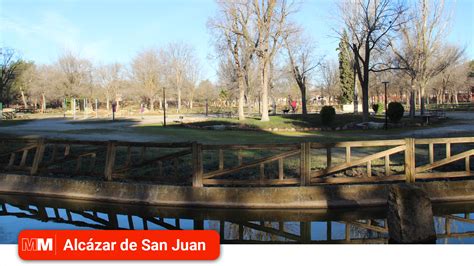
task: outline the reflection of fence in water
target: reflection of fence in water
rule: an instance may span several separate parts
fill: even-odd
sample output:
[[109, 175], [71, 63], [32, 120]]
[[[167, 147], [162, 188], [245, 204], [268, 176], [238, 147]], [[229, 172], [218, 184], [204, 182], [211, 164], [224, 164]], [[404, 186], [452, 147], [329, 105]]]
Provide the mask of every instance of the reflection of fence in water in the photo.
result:
[[[192, 226], [187, 225], [183, 226], [184, 222], [190, 219], [158, 217], [150, 217], [119, 213], [107, 213], [88, 210], [75, 210], [37, 205], [31, 205], [13, 204], [4, 202], [0, 204], [0, 216], [13, 216], [19, 218], [33, 219], [45, 222], [51, 222], [98, 229], [148, 229], [153, 226], [170, 230], [191, 229], [206, 229], [217, 230], [220, 234], [222, 243], [362, 243], [388, 243], [388, 231], [386, 219], [371, 219], [344, 221], [245, 221], [228, 219], [224, 220], [204, 220], [192, 219]], [[459, 238], [465, 238], [474, 237], [474, 231], [461, 230], [467, 224], [474, 224], [471, 213], [465, 213], [461, 215], [446, 215], [434, 217], [438, 239]]]

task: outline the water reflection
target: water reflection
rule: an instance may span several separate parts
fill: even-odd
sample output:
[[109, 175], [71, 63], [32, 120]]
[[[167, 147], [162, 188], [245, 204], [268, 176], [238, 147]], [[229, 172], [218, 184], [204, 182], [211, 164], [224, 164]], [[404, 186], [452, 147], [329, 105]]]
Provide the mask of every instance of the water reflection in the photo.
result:
[[[10, 195], [0, 195], [0, 243], [16, 243], [19, 232], [25, 229], [135, 229], [155, 230], [178, 229], [212, 229], [220, 233], [222, 243], [388, 243], [387, 225], [384, 209], [374, 208], [343, 210], [246, 210], [176, 208], [108, 203]], [[434, 205], [437, 243], [474, 243], [474, 203]]]

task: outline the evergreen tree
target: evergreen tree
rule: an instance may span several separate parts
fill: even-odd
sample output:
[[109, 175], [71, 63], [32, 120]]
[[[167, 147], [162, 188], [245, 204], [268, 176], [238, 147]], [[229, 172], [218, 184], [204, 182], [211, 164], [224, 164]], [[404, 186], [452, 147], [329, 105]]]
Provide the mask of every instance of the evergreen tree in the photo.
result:
[[339, 62], [340, 84], [341, 93], [339, 99], [342, 104], [348, 104], [353, 101], [354, 91], [354, 76], [353, 69], [351, 63], [351, 52], [350, 48], [349, 39], [346, 31], [344, 31], [337, 50], [339, 51]]

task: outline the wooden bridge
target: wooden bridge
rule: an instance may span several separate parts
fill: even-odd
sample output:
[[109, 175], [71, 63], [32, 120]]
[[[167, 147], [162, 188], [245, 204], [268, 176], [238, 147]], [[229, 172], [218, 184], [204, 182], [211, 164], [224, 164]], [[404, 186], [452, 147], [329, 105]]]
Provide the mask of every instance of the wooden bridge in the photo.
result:
[[155, 143], [108, 141], [86, 141], [42, 139], [0, 139], [0, 171], [6, 173], [20, 173], [32, 175], [89, 176], [109, 181], [126, 179], [153, 181], [159, 184], [190, 185], [194, 187], [211, 186], [308, 186], [320, 184], [336, 184], [394, 182], [406, 181], [410, 183], [425, 180], [436, 179], [467, 178], [473, 176], [473, 165], [470, 159], [474, 154], [474, 137], [460, 137], [462, 138], [406, 139], [338, 142], [332, 143], [307, 142], [294, 144], [277, 144], [229, 145], [201, 144], [196, 142], [166, 143]]
[[[61, 201], [49, 200], [36, 202], [19, 197], [13, 196], [0, 195], [0, 215], [60, 224], [68, 224], [77, 227], [99, 229], [153, 229], [170, 230], [193, 229], [209, 229], [219, 231], [221, 238], [221, 243], [345, 243], [353, 244], [372, 243], [388, 243], [387, 221], [383, 212], [353, 213], [340, 218], [322, 215], [296, 214], [301, 219], [294, 221], [289, 217], [282, 217], [264, 221], [259, 214], [252, 215], [247, 212], [243, 215], [236, 215], [232, 217], [215, 211], [202, 215], [202, 209], [194, 215], [190, 209], [183, 212], [177, 211], [167, 211], [141, 206], [137, 208], [117, 208], [112, 205], [85, 206], [76, 201], [63, 205]], [[474, 224], [472, 213], [466, 212], [461, 215], [439, 214], [434, 218], [437, 224], [437, 239], [455, 238], [460, 239], [474, 237], [474, 232], [463, 230], [460, 226]], [[460, 211], [449, 208], [450, 211]], [[317, 227], [318, 233], [313, 232]], [[133, 211], [140, 208], [140, 212]]]

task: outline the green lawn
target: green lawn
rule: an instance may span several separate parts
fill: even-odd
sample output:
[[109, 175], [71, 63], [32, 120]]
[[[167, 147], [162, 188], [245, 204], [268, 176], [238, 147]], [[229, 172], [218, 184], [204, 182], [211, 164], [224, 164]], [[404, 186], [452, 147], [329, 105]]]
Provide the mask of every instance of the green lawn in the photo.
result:
[[[131, 129], [132, 132], [149, 136], [152, 135], [163, 136], [172, 141], [178, 142], [181, 141], [195, 141], [203, 143], [216, 144], [246, 144], [269, 143], [295, 143], [307, 141], [316, 142], [329, 142], [358, 140], [395, 139], [404, 138], [399, 135], [403, 133], [412, 128], [404, 128], [385, 130], [358, 130], [336, 131], [289, 132], [248, 131], [230, 130], [217, 130], [191, 129], [179, 127], [165, 127], [158, 125], [140, 125]], [[462, 136], [466, 136], [465, 132]], [[474, 132], [471, 134], [474, 136]]]
[[[322, 127], [320, 115], [318, 114], [309, 114], [305, 116], [298, 114], [291, 114], [289, 115], [284, 115], [270, 116], [270, 121], [266, 122], [260, 121], [260, 118], [254, 117], [250, 117], [245, 120], [241, 121], [235, 118], [212, 118], [206, 121], [193, 123], [191, 125], [201, 126], [224, 125], [232, 125], [241, 126], [243, 125], [250, 128], [260, 129], [277, 128], [303, 128]], [[348, 123], [355, 122], [360, 122], [362, 121], [360, 116], [355, 116], [351, 114], [338, 114], [332, 126], [335, 127], [342, 126]], [[383, 122], [381, 118], [376, 117], [371, 119], [371, 121]]]
[[[257, 118], [248, 118], [243, 121], [233, 118], [213, 118], [206, 121], [191, 123], [188, 125], [203, 127], [217, 125], [234, 126], [245, 125], [245, 127], [253, 129], [252, 131], [235, 129], [229, 130], [196, 129], [186, 128], [179, 125], [164, 127], [160, 124], [148, 124], [135, 126], [130, 129], [133, 132], [146, 135], [156, 135], [165, 136], [172, 141], [196, 141], [204, 143], [212, 143], [227, 144], [234, 143], [238, 144], [271, 143], [293, 143], [306, 141], [321, 142], [331, 142], [340, 141], [378, 139], [393, 139], [400, 138], [399, 134], [417, 128], [409, 125], [405, 127], [386, 130], [369, 130], [319, 131], [292, 132], [290, 131], [283, 132], [267, 131], [266, 129], [273, 128], [286, 129], [293, 128], [297, 129], [306, 128], [316, 128], [321, 127], [320, 117], [318, 113], [305, 116], [299, 115], [275, 116], [271, 116], [269, 122], [262, 122]], [[361, 118], [352, 114], [338, 114], [333, 127], [338, 127], [351, 122], [361, 122]], [[381, 122], [385, 121], [383, 116], [371, 117], [371, 121]], [[447, 122], [441, 121], [436, 124], [429, 127], [437, 127]]]
[[[234, 126], [238, 126], [255, 129], [267, 129], [271, 128], [288, 129], [293, 128], [297, 129], [306, 128], [325, 128], [326, 126], [322, 125], [320, 114], [309, 114], [304, 116], [300, 114], [291, 114], [289, 115], [284, 115], [270, 116], [270, 121], [266, 122], [261, 122], [259, 117], [250, 117], [245, 120], [241, 121], [235, 118], [211, 118], [206, 121], [195, 122], [189, 124], [192, 125], [201, 127], [219, 125]], [[337, 114], [334, 122], [330, 127], [334, 128], [343, 126], [350, 123], [358, 123], [362, 122], [361, 115], [347, 114]], [[368, 119], [371, 122], [385, 123], [385, 117], [382, 115], [378, 115], [376, 116], [372, 116]], [[421, 123], [420, 119], [411, 120], [407, 118], [403, 118], [401, 122], [404, 123]]]

